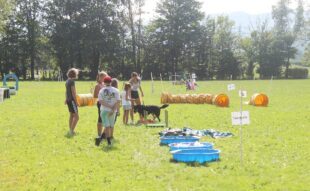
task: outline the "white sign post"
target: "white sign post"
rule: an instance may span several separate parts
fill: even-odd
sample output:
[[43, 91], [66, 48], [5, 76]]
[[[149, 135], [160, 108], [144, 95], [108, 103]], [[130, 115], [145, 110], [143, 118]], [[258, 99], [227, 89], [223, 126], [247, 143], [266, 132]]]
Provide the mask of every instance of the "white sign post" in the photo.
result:
[[197, 78], [195, 73], [192, 73], [192, 79], [196, 79]]
[[0, 88], [0, 102], [1, 104], [4, 100], [4, 89]]
[[238, 112], [233, 112], [231, 113], [232, 121], [232, 125], [239, 125], [240, 139], [240, 158], [241, 166], [243, 163], [243, 143], [242, 130], [242, 126], [244, 125], [248, 125], [250, 124], [250, 120], [249, 111], [243, 111], [242, 105], [243, 101], [243, 98], [247, 96], [247, 92], [243, 90], [239, 90], [240, 102], [240, 111]]
[[153, 95], [154, 92], [154, 84], [152, 72], [151, 73], [151, 82], [152, 80], [151, 89]]
[[161, 72], [160, 74], [161, 86], [163, 92], [163, 82]]
[[232, 91], [235, 90], [235, 84], [228, 84], [227, 87], [228, 91]]
[[247, 91], [243, 90], [239, 90], [239, 95], [241, 98], [245, 97], [243, 98], [247, 97]]

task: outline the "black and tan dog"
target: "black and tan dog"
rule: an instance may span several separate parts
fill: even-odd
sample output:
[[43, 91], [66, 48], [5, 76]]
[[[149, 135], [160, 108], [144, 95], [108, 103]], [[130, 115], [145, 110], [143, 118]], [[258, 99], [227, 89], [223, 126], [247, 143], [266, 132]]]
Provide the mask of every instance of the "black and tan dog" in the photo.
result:
[[138, 112], [140, 116], [140, 118], [144, 118], [146, 113], [147, 116], [148, 115], [152, 115], [154, 119], [154, 121], [156, 117], [160, 122], [160, 113], [161, 109], [167, 108], [169, 105], [167, 104], [162, 105], [161, 107], [152, 105], [135, 105], [134, 107], [134, 111], [135, 113]]

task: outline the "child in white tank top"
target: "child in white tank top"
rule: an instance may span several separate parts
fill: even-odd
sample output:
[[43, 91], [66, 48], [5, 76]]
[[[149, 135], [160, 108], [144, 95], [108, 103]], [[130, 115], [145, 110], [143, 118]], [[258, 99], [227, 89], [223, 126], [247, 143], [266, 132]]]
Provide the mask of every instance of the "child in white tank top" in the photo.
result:
[[123, 122], [126, 126], [128, 123], [128, 119], [131, 108], [132, 110], [131, 104], [131, 100], [132, 102], [130, 91], [131, 93], [131, 85], [129, 83], [125, 83], [124, 90], [125, 91], [122, 91], [121, 95], [122, 101], [122, 105], [124, 110], [123, 117]]

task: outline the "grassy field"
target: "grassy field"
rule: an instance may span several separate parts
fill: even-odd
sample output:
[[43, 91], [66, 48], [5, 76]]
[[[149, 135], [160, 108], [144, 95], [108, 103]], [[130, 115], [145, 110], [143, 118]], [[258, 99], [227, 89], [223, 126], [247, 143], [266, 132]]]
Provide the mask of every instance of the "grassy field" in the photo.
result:
[[[256, 190], [299, 190], [310, 190], [310, 139], [310, 80], [273, 81], [234, 81], [237, 87], [246, 89], [249, 95], [256, 92], [266, 92], [270, 99], [270, 105], [266, 108], [260, 108], [244, 105], [244, 110], [250, 111], [251, 124], [244, 127], [244, 165], [240, 166], [239, 147], [239, 128], [231, 125], [231, 111], [239, 111], [240, 103], [237, 91], [227, 92], [227, 85], [230, 81], [199, 82], [200, 87], [197, 92], [212, 93], [228, 93], [231, 103], [229, 108], [221, 108], [211, 105], [170, 105], [168, 109], [171, 128], [188, 126], [197, 129], [213, 129], [235, 133], [234, 137], [219, 139], [205, 137], [201, 140], [214, 143], [216, 148], [221, 150], [221, 160], [201, 166], [190, 166], [183, 163], [176, 163], [170, 162], [171, 157], [168, 147], [159, 146], [158, 132], [162, 129], [123, 126], [119, 119], [115, 129], [115, 143], [112, 149], [106, 149], [106, 142], [99, 147], [94, 146], [94, 138], [96, 134], [97, 107], [88, 107], [80, 108], [80, 119], [77, 129], [78, 135], [72, 138], [67, 138], [67, 121], [68, 115], [67, 108], [64, 104], [64, 83], [52, 82], [22, 82], [18, 94], [0, 105], [0, 190], [134, 190]], [[146, 81], [143, 85], [145, 95], [144, 104], [159, 104], [161, 90], [168, 91], [172, 93], [185, 93], [185, 88], [181, 86], [173, 86], [166, 81], [162, 86], [160, 82], [155, 82], [155, 93], [151, 94], [151, 83]], [[88, 93], [91, 87], [91, 82], [77, 82], [77, 92], [82, 93]]]

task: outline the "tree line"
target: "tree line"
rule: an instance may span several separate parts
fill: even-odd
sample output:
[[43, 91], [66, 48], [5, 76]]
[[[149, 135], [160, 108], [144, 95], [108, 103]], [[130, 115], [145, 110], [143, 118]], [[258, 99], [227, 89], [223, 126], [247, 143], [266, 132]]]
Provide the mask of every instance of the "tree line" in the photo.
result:
[[36, 74], [43, 70], [43, 78], [51, 78], [61, 74], [65, 79], [65, 73], [69, 68], [74, 67], [81, 69], [84, 79], [94, 79], [99, 70], [104, 70], [121, 79], [128, 78], [133, 70], [142, 74], [144, 78], [149, 79], [151, 71], [155, 76], [161, 74], [165, 79], [176, 73], [196, 73], [199, 79], [253, 79], [256, 72], [263, 79], [272, 77], [283, 78], [288, 78], [292, 60], [295, 56], [297, 51], [295, 46], [296, 42], [307, 39], [310, 23], [306, 17], [303, 0], [298, 0], [298, 5], [296, 9], [292, 9], [289, 0], [279, 0], [277, 4], [272, 7], [272, 15], [273, 25], [267, 20], [256, 21], [253, 25], [249, 27], [250, 35], [241, 35], [235, 23], [226, 15], [216, 16], [205, 15], [201, 10], [201, 3], [196, 0], [162, 0], [158, 3], [154, 17], [147, 23], [144, 18], [144, 0], [17, 0], [13, 1], [5, 0], [0, 0], [0, 6], [2, 10], [0, 14], [0, 75], [13, 71], [24, 79], [34, 79]]

